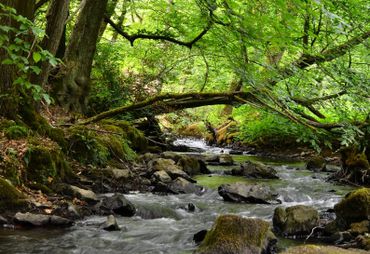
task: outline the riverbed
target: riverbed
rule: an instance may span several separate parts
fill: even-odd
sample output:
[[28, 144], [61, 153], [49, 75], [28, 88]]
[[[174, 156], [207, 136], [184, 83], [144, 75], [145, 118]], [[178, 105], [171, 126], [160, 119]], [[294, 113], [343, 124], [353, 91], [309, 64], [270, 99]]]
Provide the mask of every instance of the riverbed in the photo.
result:
[[[327, 173], [316, 173], [306, 170], [304, 162], [276, 161], [249, 155], [234, 155], [234, 160], [239, 163], [247, 160], [262, 161], [276, 169], [280, 179], [268, 180], [259, 180], [225, 175], [224, 171], [231, 170], [232, 166], [208, 166], [212, 173], [208, 175], [200, 175], [195, 177], [198, 183], [206, 188], [205, 192], [201, 197], [194, 194], [170, 195], [164, 196], [147, 193], [131, 193], [125, 196], [136, 205], [139, 211], [137, 215], [129, 218], [123, 217], [117, 217], [118, 223], [123, 230], [112, 232], [108, 232], [99, 228], [100, 224], [104, 222], [106, 217], [93, 216], [77, 222], [73, 227], [66, 229], [42, 229], [22, 230], [0, 229], [0, 253], [79, 253], [121, 253], [191, 253], [196, 247], [192, 239], [194, 234], [201, 230], [210, 228], [218, 215], [231, 213], [247, 217], [261, 218], [271, 222], [273, 212], [277, 205], [251, 204], [237, 204], [224, 202], [217, 192], [217, 188], [220, 184], [237, 182], [260, 183], [267, 185], [275, 189], [280, 194], [279, 198], [282, 202], [281, 206], [290, 206], [300, 204], [313, 206], [322, 212], [332, 208], [347, 192], [352, 191], [351, 187], [326, 182]], [[230, 150], [219, 148], [209, 147], [201, 140], [186, 140], [178, 140], [178, 143], [202, 149], [208, 153], [226, 153]], [[279, 245], [283, 248], [296, 243], [280, 239]], [[186, 208], [189, 203], [194, 204], [196, 208], [194, 212], [190, 212]]]

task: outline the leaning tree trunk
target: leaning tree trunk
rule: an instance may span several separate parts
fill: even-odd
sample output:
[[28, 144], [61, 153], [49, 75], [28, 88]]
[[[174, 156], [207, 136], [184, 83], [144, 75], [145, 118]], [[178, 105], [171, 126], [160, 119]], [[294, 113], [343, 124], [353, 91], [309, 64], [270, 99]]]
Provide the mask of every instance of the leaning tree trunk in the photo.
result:
[[68, 110], [73, 111], [83, 112], [86, 105], [86, 101], [90, 88], [90, 75], [100, 27], [107, 4], [107, 0], [87, 0], [81, 10], [72, 33], [69, 45], [67, 47], [65, 54], [64, 62], [65, 66], [58, 74], [61, 75], [61, 79], [55, 84], [54, 91], [57, 101]]
[[[108, 0], [107, 8], [106, 9], [105, 16], [111, 18], [115, 12], [116, 7], [118, 2], [118, 0]], [[107, 23], [103, 20], [102, 19], [101, 27], [100, 25], [98, 40], [100, 41], [107, 27]]]
[[[13, 65], [8, 65], [0, 64], [0, 115], [6, 117], [11, 118], [15, 118], [19, 110], [20, 96], [18, 93], [18, 91], [13, 83], [15, 79], [16, 75], [16, 67]], [[32, 20], [34, 15], [35, 0], [0, 0], [0, 3], [11, 7], [17, 10], [17, 14], [18, 14]], [[2, 16], [0, 19], [0, 24], [10, 26], [17, 26], [16, 22], [8, 18]], [[5, 59], [9, 57], [4, 49], [0, 49], [0, 63]], [[13, 37], [16, 35], [11, 35], [9, 36]], [[12, 42], [14, 38], [10, 38]]]
[[[53, 0], [49, 6], [46, 17], [47, 19], [46, 31], [46, 35], [43, 40], [41, 44], [42, 48], [49, 51], [53, 55], [55, 56], [59, 47], [64, 32], [66, 20], [67, 20], [69, 10], [69, 6], [70, 0], [59, 1], [61, 0]], [[46, 85], [51, 67], [49, 63], [46, 61], [42, 63], [42, 71], [40, 75], [35, 78], [35, 82], [43, 87]]]

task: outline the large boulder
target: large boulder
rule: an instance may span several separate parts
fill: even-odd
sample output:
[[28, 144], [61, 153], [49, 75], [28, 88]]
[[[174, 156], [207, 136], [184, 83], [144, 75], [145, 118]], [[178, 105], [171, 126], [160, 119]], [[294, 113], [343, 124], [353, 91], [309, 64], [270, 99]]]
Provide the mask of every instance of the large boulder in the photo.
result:
[[232, 175], [243, 176], [250, 178], [274, 179], [278, 179], [277, 173], [275, 169], [271, 167], [259, 162], [255, 162], [247, 161], [242, 164], [239, 169], [232, 169], [231, 173]]
[[281, 253], [282, 254], [355, 254], [368, 253], [368, 252], [355, 249], [345, 249], [332, 246], [309, 245], [300, 245], [302, 246], [298, 246], [292, 247], [288, 249]]
[[194, 193], [199, 195], [203, 193], [203, 187], [196, 185], [193, 183], [188, 181], [188, 180], [181, 177], [177, 177], [173, 182], [171, 182], [168, 186], [169, 191], [175, 194]]
[[234, 164], [234, 161], [231, 155], [227, 154], [223, 154], [219, 155], [219, 164], [222, 165], [226, 166], [230, 166]]
[[74, 223], [71, 220], [63, 218], [58, 216], [52, 215], [34, 214], [29, 212], [25, 213], [23, 213], [19, 212], [15, 214], [14, 219], [16, 223], [28, 226], [42, 227], [43, 226], [70, 226]]
[[113, 196], [109, 197], [105, 197], [102, 201], [98, 206], [100, 213], [107, 215], [109, 215], [113, 213], [116, 214], [123, 216], [129, 217], [135, 215], [136, 211], [136, 209], [134, 205], [121, 194], [114, 194]]
[[277, 241], [276, 238], [270, 229], [270, 225], [268, 222], [258, 219], [245, 218], [235, 215], [222, 215], [218, 217], [211, 230], [207, 232], [205, 238], [195, 253], [200, 254], [241, 254], [245, 253], [252, 254], [271, 253]]
[[255, 184], [255, 185], [248, 184], [240, 182], [236, 183], [230, 184], [224, 184], [218, 187], [218, 192], [220, 196], [222, 196], [225, 201], [235, 202], [242, 203], [240, 202], [249, 203], [267, 204], [276, 203], [281, 203], [277, 199], [278, 194], [272, 191], [268, 186], [260, 185]]
[[336, 220], [337, 225], [342, 229], [347, 229], [351, 224], [356, 222], [360, 222], [364, 220], [368, 220], [370, 217], [370, 188], [361, 188], [347, 194], [339, 203], [334, 206], [334, 209], [337, 217]]
[[172, 178], [168, 175], [166, 171], [162, 170], [154, 172], [152, 178], [154, 182], [157, 182], [168, 183], [172, 181]]
[[274, 212], [273, 219], [273, 225], [275, 230], [281, 234], [285, 236], [305, 236], [310, 234], [313, 228], [319, 225], [319, 214], [317, 210], [309, 206], [298, 205], [294, 206], [285, 208], [281, 207], [277, 207]]
[[205, 162], [198, 157], [196, 156], [189, 156], [185, 154], [181, 154], [173, 152], [163, 152], [162, 155], [163, 158], [168, 159], [175, 161], [175, 163], [181, 167], [183, 171], [184, 171], [189, 175], [191, 176], [201, 174], [207, 174], [211, 172], [207, 169]]

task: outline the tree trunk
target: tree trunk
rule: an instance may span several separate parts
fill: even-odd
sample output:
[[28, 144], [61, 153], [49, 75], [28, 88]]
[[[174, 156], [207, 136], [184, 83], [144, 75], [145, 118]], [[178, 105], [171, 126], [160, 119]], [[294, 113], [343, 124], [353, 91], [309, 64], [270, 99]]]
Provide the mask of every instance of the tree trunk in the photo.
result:
[[[107, 6], [105, 14], [105, 16], [111, 18], [113, 15], [115, 11], [116, 5], [117, 7], [118, 0], [109, 0]], [[104, 21], [102, 21], [100, 26], [99, 33], [99, 40], [100, 40], [104, 33], [106, 29], [107, 25], [108, 24]]]
[[[46, 50], [48, 50], [51, 54], [55, 56], [59, 47], [63, 34], [65, 26], [65, 23], [67, 19], [69, 10], [69, 5], [70, 1], [68, 0], [61, 1], [57, 0], [53, 0], [49, 6], [48, 11], [46, 16], [47, 22], [46, 31], [46, 35], [41, 43], [41, 47]], [[40, 75], [35, 79], [37, 84], [41, 85], [43, 88], [47, 84], [48, 78], [50, 71], [51, 66], [47, 61], [43, 62], [41, 67], [42, 71]]]
[[54, 91], [55, 92], [57, 101], [68, 110], [83, 112], [85, 109], [87, 96], [90, 89], [90, 75], [92, 67], [93, 58], [95, 53], [98, 36], [101, 23], [105, 10], [107, 4], [107, 0], [86, 0], [86, 2], [81, 10], [72, 33], [69, 45], [67, 47], [64, 60], [65, 66], [59, 73], [61, 75], [61, 79], [55, 84]]
[[[20, 97], [16, 88], [13, 84], [16, 76], [16, 68], [12, 65], [8, 65], [0, 64], [0, 115], [6, 117], [11, 118], [15, 118], [19, 109]], [[31, 0], [23, 1], [25, 0], [0, 0], [0, 3], [11, 7], [16, 9], [17, 13], [27, 18], [32, 20], [34, 15], [34, 11], [35, 1]], [[5, 17], [0, 17], [0, 24], [10, 26], [15, 26], [17, 25], [15, 21]], [[4, 49], [0, 49], [0, 63], [5, 59], [9, 57]], [[13, 41], [12, 37], [9, 41]], [[9, 36], [15, 36], [14, 34]]]
[[[230, 90], [231, 94], [233, 92], [237, 92], [241, 91], [243, 83], [243, 82], [241, 79], [237, 81], [235, 80], [233, 80], [231, 84], [229, 92]], [[221, 116], [228, 116], [232, 115], [233, 110], [233, 106], [231, 105], [225, 105], [221, 113]]]
[[[123, 2], [122, 4], [122, 8], [121, 13], [118, 19], [117, 25], [118, 27], [122, 27], [125, 17], [127, 13], [127, 9], [126, 2]], [[118, 32], [115, 30], [111, 39], [112, 42], [115, 42], [116, 41], [118, 36]]]

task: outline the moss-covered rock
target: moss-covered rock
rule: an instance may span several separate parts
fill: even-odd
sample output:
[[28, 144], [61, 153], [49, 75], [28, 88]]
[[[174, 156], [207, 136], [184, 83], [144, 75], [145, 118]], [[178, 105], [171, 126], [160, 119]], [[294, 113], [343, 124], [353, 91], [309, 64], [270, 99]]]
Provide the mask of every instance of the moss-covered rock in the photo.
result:
[[317, 210], [308, 206], [299, 205], [286, 208], [281, 207], [277, 207], [274, 212], [273, 221], [274, 229], [281, 234], [285, 236], [305, 236], [309, 234], [313, 228], [319, 225], [319, 214]]
[[363, 220], [365, 221], [354, 223], [353, 222], [350, 226], [350, 230], [349, 231], [352, 235], [356, 236], [362, 234], [368, 233], [370, 228], [370, 221], [368, 220]]
[[325, 159], [321, 156], [316, 156], [307, 161], [306, 165], [306, 169], [311, 170], [315, 172], [317, 172], [324, 171], [326, 168], [326, 163]]
[[369, 218], [370, 214], [370, 188], [361, 188], [347, 194], [339, 203], [335, 205], [334, 209], [337, 217], [336, 220], [338, 226], [342, 229], [347, 229], [351, 224], [356, 222], [360, 222]]
[[43, 184], [47, 185], [58, 179], [64, 180], [72, 176], [72, 172], [66, 159], [64, 155], [59, 146], [45, 146], [41, 144], [37, 145], [32, 144], [28, 148], [24, 156], [24, 160], [26, 164], [26, 171], [25, 176], [26, 180], [35, 182], [39, 184]]
[[179, 135], [183, 136], [190, 137], [202, 138], [206, 136], [207, 132], [206, 128], [203, 122], [198, 122], [192, 124], [180, 127], [177, 131]]
[[350, 249], [344, 249], [332, 246], [328, 246], [310, 245], [301, 245], [303, 246], [298, 246], [290, 248], [283, 252], [281, 253], [284, 254], [355, 254], [368, 253], [365, 251]]
[[20, 192], [8, 181], [4, 178], [0, 176], [0, 211], [9, 210], [11, 210], [17, 208], [24, 205], [25, 204], [24, 197], [21, 192]]
[[128, 142], [131, 148], [138, 152], [144, 152], [147, 150], [148, 146], [148, 142], [144, 135], [144, 133], [136, 128], [130, 123], [126, 121], [120, 120], [106, 120], [101, 122], [104, 124], [103, 128], [107, 130], [114, 130], [118, 132], [118, 133], [122, 133], [122, 137], [129, 142]]
[[6, 129], [5, 130], [5, 136], [9, 139], [18, 139], [27, 137], [29, 130], [24, 126], [16, 125], [12, 125], [14, 126], [11, 126]]
[[195, 253], [200, 254], [237, 254], [248, 253], [252, 254], [269, 253], [269, 249], [276, 243], [276, 238], [270, 229], [270, 225], [268, 222], [258, 219], [243, 218], [235, 215], [222, 215], [218, 217], [211, 230], [207, 233], [205, 238]]

